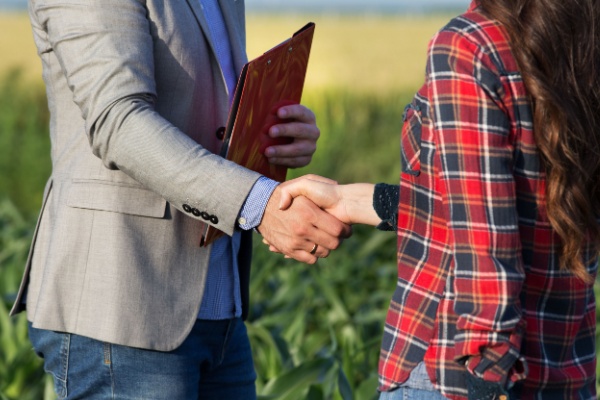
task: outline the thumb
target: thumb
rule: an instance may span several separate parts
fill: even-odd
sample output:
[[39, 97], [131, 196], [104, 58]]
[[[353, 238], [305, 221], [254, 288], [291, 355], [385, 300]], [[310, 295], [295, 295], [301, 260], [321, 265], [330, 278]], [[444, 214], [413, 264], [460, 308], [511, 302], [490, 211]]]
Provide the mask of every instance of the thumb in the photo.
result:
[[292, 204], [293, 198], [303, 195], [306, 196], [309, 191], [309, 185], [311, 182], [317, 182], [337, 185], [336, 181], [322, 176], [311, 174], [309, 174], [280, 184], [281, 194], [279, 208], [281, 210], [287, 209]]
[[293, 196], [289, 193], [285, 191], [282, 191], [280, 199], [279, 208], [281, 210], [286, 210], [292, 204]]
[[290, 207], [294, 198], [304, 194], [303, 181], [292, 181], [284, 185], [280, 185], [281, 190], [280, 193], [280, 197], [279, 210], [285, 210]]

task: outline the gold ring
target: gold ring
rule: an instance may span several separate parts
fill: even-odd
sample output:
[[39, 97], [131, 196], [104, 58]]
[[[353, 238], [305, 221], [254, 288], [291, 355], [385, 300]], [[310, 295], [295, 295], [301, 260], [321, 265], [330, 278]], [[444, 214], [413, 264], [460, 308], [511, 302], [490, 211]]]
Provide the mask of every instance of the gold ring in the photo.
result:
[[314, 255], [316, 253], [318, 246], [319, 245], [315, 244], [314, 245], [311, 251], [310, 252], [311, 255]]

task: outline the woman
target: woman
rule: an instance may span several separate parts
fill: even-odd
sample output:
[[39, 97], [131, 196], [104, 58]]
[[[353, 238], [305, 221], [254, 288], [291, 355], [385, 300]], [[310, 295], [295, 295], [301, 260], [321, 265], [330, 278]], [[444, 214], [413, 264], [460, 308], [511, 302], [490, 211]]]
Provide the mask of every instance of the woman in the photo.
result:
[[[415, 398], [486, 399], [595, 399], [595, 312], [593, 282], [596, 274], [600, 236], [600, 100], [599, 96], [600, 50], [600, 4], [594, 0], [475, 0], [466, 13], [454, 19], [435, 36], [429, 45], [426, 81], [406, 109], [401, 137], [402, 173], [399, 188], [399, 203], [394, 199], [399, 187], [365, 184], [335, 185], [321, 177], [309, 176], [283, 184], [282, 208], [287, 207], [295, 196], [305, 195], [345, 222], [395, 227], [398, 234], [398, 282], [386, 320], [379, 367], [381, 399], [401, 398], [407, 392]], [[319, 249], [306, 248], [319, 257]]]

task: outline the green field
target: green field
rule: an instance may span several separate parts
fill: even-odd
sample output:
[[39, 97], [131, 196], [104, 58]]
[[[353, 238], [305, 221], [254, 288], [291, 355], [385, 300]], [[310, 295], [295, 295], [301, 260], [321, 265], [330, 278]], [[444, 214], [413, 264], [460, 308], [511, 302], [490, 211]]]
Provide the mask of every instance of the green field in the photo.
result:
[[[271, 253], [256, 239], [251, 287], [252, 305], [248, 324], [258, 377], [257, 386], [261, 399], [373, 399], [375, 394], [378, 353], [384, 317], [396, 282], [395, 235], [357, 226], [354, 235], [336, 252], [314, 266], [305, 266]], [[248, 54], [252, 58], [283, 40], [309, 20], [317, 24], [303, 102], [315, 111], [322, 134], [317, 152], [310, 166], [290, 172], [290, 177], [308, 173], [316, 173], [334, 178], [341, 182], [363, 181], [396, 183], [399, 175], [399, 135], [403, 108], [422, 81], [427, 42], [448, 16], [411, 16], [402, 17], [297, 15], [291, 16], [250, 15], [248, 19]], [[20, 279], [41, 198], [44, 183], [50, 172], [47, 110], [39, 65], [26, 16], [22, 14], [0, 14], [0, 114], [0, 400], [52, 399], [51, 382], [45, 377], [27, 339], [24, 315], [11, 319], [7, 315]]]

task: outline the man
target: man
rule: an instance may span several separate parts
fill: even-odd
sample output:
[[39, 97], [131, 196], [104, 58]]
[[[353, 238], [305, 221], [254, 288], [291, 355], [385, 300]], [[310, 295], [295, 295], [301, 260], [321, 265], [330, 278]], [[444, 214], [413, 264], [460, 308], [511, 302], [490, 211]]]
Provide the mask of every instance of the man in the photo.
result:
[[[221, 141], [216, 133], [225, 124], [236, 75], [246, 61], [243, 0], [144, 0], [60, 1], [30, 0], [29, 9], [34, 37], [42, 62], [50, 109], [53, 170], [47, 188], [25, 275], [13, 314], [27, 307], [31, 340], [37, 353], [44, 357], [46, 370], [54, 375], [55, 389], [60, 398], [246, 399], [255, 397], [254, 372], [243, 319], [247, 313], [252, 228], [288, 256], [311, 264], [337, 246], [350, 229], [305, 199], [298, 199], [288, 211], [278, 210], [279, 190], [274, 182], [217, 156]], [[271, 162], [293, 167], [309, 163], [319, 134], [312, 112], [299, 105], [281, 108], [278, 115], [287, 122], [272, 127], [270, 135], [294, 137], [294, 143], [265, 150]], [[228, 235], [207, 247], [198, 246], [205, 224], [216, 227]]]

